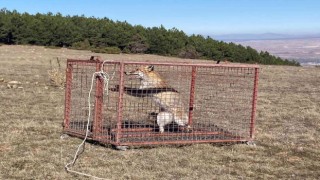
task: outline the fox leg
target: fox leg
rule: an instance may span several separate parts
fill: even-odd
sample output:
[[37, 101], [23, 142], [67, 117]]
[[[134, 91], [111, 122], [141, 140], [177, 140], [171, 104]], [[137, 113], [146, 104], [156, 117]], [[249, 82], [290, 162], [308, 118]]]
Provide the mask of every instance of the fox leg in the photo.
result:
[[173, 120], [173, 114], [168, 112], [160, 112], [157, 116], [157, 125], [158, 123], [160, 133], [163, 133], [164, 131], [164, 126], [171, 123]]
[[188, 123], [188, 117], [187, 115], [179, 114], [174, 114], [173, 121], [180, 126], [188, 128], [186, 129], [189, 133], [190, 128], [191, 128], [189, 124]]

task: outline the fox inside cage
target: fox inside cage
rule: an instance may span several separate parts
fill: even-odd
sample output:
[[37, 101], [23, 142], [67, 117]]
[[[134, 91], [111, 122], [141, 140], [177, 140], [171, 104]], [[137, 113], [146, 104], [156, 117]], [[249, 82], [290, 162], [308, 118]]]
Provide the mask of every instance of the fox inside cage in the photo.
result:
[[255, 65], [209, 64], [200, 64], [145, 62], [74, 60], [69, 59], [67, 63], [64, 132], [68, 134], [84, 138], [88, 128], [88, 139], [119, 146], [170, 144], [180, 144], [214, 142], [241, 142], [252, 141], [254, 137], [255, 113], [256, 109], [258, 76], [259, 68]]

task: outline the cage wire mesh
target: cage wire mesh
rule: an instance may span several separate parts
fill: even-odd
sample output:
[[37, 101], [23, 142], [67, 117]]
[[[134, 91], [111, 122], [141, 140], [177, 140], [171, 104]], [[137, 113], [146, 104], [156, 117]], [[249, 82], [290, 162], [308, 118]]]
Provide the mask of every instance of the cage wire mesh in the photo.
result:
[[67, 67], [66, 100], [65, 109], [64, 132], [79, 137], [84, 137], [89, 113], [88, 96], [92, 81], [92, 74], [102, 69], [110, 76], [107, 83], [98, 76], [94, 77], [94, 84], [90, 102], [91, 112], [89, 130], [89, 138], [104, 143], [109, 143], [115, 145], [181, 144], [209, 142], [226, 142], [251, 141], [254, 137], [254, 129], [257, 93], [258, 67], [254, 65], [226, 65], [204, 64], [160, 63], [156, 63], [138, 62], [120, 62], [112, 61], [108, 62], [77, 60], [67, 60]]

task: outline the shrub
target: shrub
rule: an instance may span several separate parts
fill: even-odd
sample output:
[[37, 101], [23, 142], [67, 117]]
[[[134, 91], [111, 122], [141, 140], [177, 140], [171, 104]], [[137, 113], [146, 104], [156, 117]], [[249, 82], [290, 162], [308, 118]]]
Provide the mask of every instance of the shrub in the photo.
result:
[[53, 69], [48, 71], [48, 75], [50, 80], [50, 85], [56, 87], [64, 88], [65, 86], [65, 81], [66, 83], [65, 76], [65, 75], [61, 70], [57, 69]]
[[182, 49], [178, 55], [180, 58], [195, 59], [199, 58], [199, 54], [194, 47], [187, 47], [184, 49]]
[[86, 40], [78, 42], [73, 43], [71, 48], [73, 49], [82, 50], [89, 50], [91, 46], [90, 45], [89, 41], [86, 39]]

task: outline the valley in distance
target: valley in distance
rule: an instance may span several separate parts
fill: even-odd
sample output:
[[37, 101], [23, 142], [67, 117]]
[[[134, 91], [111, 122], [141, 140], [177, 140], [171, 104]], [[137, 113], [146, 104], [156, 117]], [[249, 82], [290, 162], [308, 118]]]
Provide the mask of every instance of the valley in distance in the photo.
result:
[[295, 60], [299, 62], [303, 66], [320, 66], [320, 35], [306, 36], [295, 36], [276, 34], [266, 33], [268, 34], [254, 35], [247, 34], [245, 35], [226, 35], [216, 36], [213, 38], [227, 42], [231, 42], [245, 46], [249, 46], [257, 50], [258, 52], [263, 51], [267, 51], [271, 54], [283, 58], [291, 60]]

